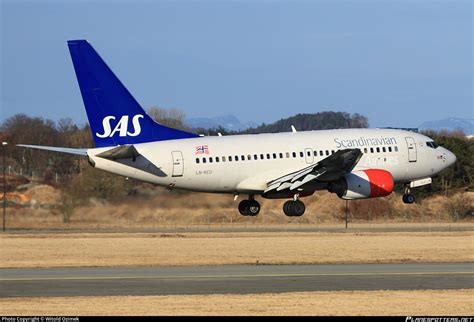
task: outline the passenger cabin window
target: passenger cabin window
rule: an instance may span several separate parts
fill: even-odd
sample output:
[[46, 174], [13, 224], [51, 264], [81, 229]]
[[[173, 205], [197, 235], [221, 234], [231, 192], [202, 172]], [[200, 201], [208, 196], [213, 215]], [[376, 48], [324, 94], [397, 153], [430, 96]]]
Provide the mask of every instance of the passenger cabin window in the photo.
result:
[[198, 163], [199, 165], [200, 159], [198, 158], [196, 158], [196, 163]]
[[309, 149], [307, 152], [307, 156], [311, 156], [311, 151]]
[[290, 158], [290, 153], [288, 152], [286, 152], [286, 158]]
[[398, 152], [398, 147], [396, 145], [394, 148], [395, 153], [396, 152]]
[[203, 163], [206, 163], [206, 158], [203, 158], [202, 162], [203, 160]]
[[374, 149], [372, 148], [370, 148], [370, 153], [374, 153]]
[[296, 158], [296, 152], [293, 152], [292, 154], [293, 158]]
[[391, 152], [392, 152], [392, 147], [388, 147], [388, 151]]
[[260, 154], [260, 159], [263, 160], [264, 158], [264, 154]]
[[368, 149], [366, 148], [364, 148], [364, 153], [368, 153]]
[[247, 160], [251, 160], [251, 155], [247, 155]]
[[334, 154], [336, 152], [333, 150], [332, 149], [331, 154]]
[[232, 162], [232, 156], [229, 156], [228, 158], [229, 162]]
[[258, 160], [258, 155], [256, 153], [254, 156], [254, 160]]
[[377, 154], [378, 153], [380, 153], [380, 148], [378, 146], [376, 149]]
[[279, 153], [279, 157], [282, 158], [283, 158], [283, 153]]
[[219, 162], [219, 157], [214, 158], [216, 159], [216, 162]]
[[329, 154], [329, 150], [326, 150], [326, 156], [330, 155]]
[[213, 162], [213, 158], [211, 157], [209, 157], [209, 163], [212, 163]]
[[386, 148], [384, 147], [382, 147], [382, 151], [385, 153], [386, 152]]
[[323, 156], [324, 154], [323, 150], [320, 150], [320, 156]]
[[300, 152], [300, 157], [304, 157], [304, 153], [302, 152]]
[[222, 156], [222, 162], [226, 162], [226, 157], [224, 156]]
[[267, 159], [270, 159], [270, 157], [271, 159], [270, 154], [268, 154], [266, 155]]
[[273, 159], [276, 159], [277, 157], [276, 153], [273, 153]]
[[243, 155], [241, 155], [241, 160], [244, 161], [245, 161], [245, 156]]

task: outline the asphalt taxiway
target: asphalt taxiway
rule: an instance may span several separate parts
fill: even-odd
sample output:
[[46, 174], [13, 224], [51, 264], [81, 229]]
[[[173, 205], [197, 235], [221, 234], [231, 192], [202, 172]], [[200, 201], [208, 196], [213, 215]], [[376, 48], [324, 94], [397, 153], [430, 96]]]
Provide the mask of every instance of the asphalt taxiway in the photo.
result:
[[0, 297], [88, 296], [126, 295], [214, 294], [226, 294], [275, 293], [299, 291], [381, 290], [448, 289], [474, 288], [474, 263], [407, 263], [405, 264], [348, 264], [314, 265], [249, 265], [162, 267], [88, 268], [20, 269], [0, 269]]

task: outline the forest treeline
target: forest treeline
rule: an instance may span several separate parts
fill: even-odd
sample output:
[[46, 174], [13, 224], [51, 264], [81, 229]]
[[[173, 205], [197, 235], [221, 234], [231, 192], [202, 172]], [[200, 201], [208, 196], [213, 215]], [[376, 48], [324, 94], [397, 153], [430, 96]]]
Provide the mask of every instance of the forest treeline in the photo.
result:
[[[89, 125], [77, 125], [70, 119], [62, 119], [57, 122], [39, 117], [33, 117], [23, 114], [17, 114], [3, 121], [0, 127], [0, 140], [8, 142], [6, 149], [7, 166], [9, 171], [19, 175], [32, 176], [42, 178], [45, 182], [68, 186], [75, 178], [79, 172], [88, 166], [84, 159], [70, 155], [15, 147], [16, 144], [30, 144], [52, 146], [85, 148], [94, 146]], [[224, 135], [251, 133], [270, 133], [291, 131], [292, 125], [299, 131], [341, 128], [363, 128], [368, 127], [368, 119], [363, 115], [329, 111], [310, 114], [300, 114], [277, 121], [271, 124], [263, 124], [257, 127], [238, 132], [229, 132], [222, 128], [214, 129], [191, 129], [186, 126], [184, 113], [176, 109], [164, 109], [157, 107], [152, 107], [148, 111], [153, 118], [162, 124], [206, 135], [215, 135], [219, 132]], [[445, 147], [455, 153], [457, 157], [457, 163], [434, 177], [431, 191], [438, 191], [446, 189], [465, 187], [473, 188], [474, 150], [474, 140], [468, 140], [463, 132], [426, 132], [425, 134], [432, 138], [440, 145]], [[97, 174], [98, 170], [85, 171], [102, 180], [108, 176], [118, 178], [110, 174]]]

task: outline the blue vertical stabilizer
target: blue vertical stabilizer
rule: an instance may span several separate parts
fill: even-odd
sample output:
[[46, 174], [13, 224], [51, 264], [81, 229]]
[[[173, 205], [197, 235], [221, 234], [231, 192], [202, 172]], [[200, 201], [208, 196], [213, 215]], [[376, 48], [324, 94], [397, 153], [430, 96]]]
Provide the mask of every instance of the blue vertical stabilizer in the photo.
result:
[[157, 123], [145, 113], [143, 109], [94, 49], [86, 40], [70, 40], [68, 45], [84, 103], [94, 140], [96, 147], [100, 147], [158, 141], [199, 137], [195, 134], [167, 127]]

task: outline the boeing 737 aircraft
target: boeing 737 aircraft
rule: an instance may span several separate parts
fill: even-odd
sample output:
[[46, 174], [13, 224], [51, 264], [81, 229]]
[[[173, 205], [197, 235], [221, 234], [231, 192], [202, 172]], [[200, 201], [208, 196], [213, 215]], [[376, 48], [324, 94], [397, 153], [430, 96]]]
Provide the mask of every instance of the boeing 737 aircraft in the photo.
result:
[[269, 199], [284, 198], [290, 199], [282, 206], [286, 216], [302, 216], [306, 207], [300, 198], [312, 195], [317, 190], [327, 190], [336, 194], [343, 199], [356, 199], [382, 197], [391, 194], [395, 183], [403, 183], [405, 187], [403, 198], [404, 203], [414, 203], [410, 189], [431, 183], [431, 177], [454, 163], [456, 159], [455, 155], [426, 136], [409, 131], [390, 129], [347, 129], [230, 136], [203, 137], [159, 124], [149, 117], [138, 103], [93, 48], [86, 40], [70, 40], [68, 45], [93, 136], [95, 148], [80, 149], [27, 145], [19, 146], [86, 156], [92, 166], [116, 174], [171, 188], [205, 192], [234, 194], [236, 199], [238, 195], [249, 195], [237, 207], [243, 216], [256, 216], [260, 210], [260, 204], [254, 197], [258, 195]]

